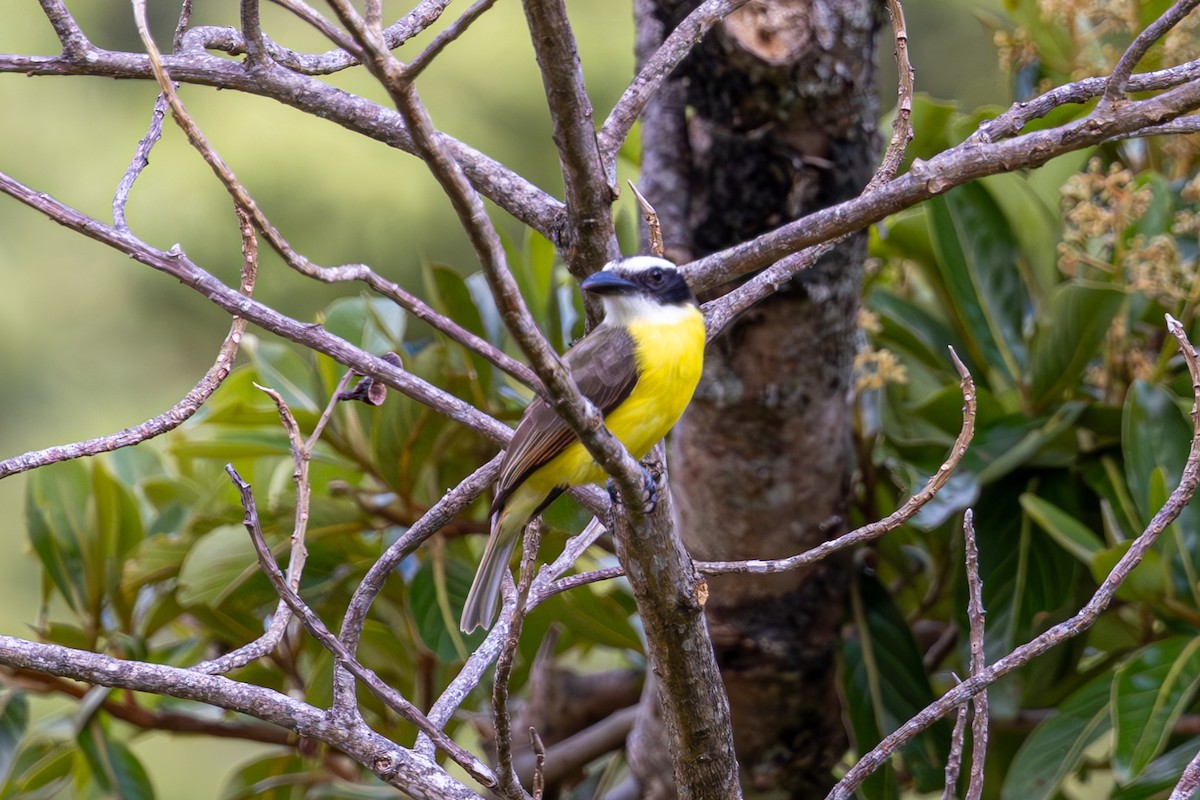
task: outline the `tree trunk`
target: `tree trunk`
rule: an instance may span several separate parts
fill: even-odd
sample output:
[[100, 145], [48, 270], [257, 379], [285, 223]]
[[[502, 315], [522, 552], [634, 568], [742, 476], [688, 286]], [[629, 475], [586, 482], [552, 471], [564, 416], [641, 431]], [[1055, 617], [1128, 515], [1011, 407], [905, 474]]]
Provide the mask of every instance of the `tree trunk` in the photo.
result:
[[[855, 196], [870, 177], [878, 157], [873, 49], [883, 6], [864, 0], [754, 0], [717, 27], [679, 70], [644, 123], [643, 190], [661, 214], [670, 256], [682, 262], [736, 244], [813, 210]], [[755, 308], [710, 345], [698, 395], [672, 438], [671, 478], [685, 542], [694, 558], [708, 560], [779, 557], [801, 552], [842, 531], [848, 503], [851, 373], [866, 235], [854, 238], [800, 277], [784, 292]], [[736, 747], [748, 796], [819, 798], [832, 783], [830, 771], [846, 748], [835, 681], [847, 564], [833, 559], [806, 571], [769, 576], [721, 576], [712, 578], [706, 613], [732, 706]], [[638, 10], [640, 56], [696, 5], [689, 0], [642, 0]], [[642, 745], [633, 760], [646, 796], [671, 797], [662, 769]], [[640, 720], [634, 742], [655, 741], [654, 715], [648, 711]]]

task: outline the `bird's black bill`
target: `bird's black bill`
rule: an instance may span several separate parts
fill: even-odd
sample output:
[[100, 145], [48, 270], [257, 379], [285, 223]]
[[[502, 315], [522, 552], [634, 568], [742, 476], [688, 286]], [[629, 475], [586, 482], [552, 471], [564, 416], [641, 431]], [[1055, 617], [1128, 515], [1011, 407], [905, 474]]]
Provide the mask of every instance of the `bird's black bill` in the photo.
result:
[[627, 294], [638, 292], [643, 290], [641, 286], [611, 271], [600, 271], [588, 276], [580, 285], [582, 290], [599, 295]]

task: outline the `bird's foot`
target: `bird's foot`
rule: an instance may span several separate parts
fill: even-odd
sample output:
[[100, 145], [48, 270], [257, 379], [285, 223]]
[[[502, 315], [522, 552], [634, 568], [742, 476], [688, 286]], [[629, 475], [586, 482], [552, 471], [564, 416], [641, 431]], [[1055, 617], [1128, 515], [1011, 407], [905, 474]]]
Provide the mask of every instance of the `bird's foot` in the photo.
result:
[[[659, 496], [658, 489], [658, 476], [649, 469], [643, 466], [642, 470], [643, 474], [642, 500], [646, 514], [653, 513], [657, 506]], [[611, 501], [615, 505], [621, 502], [619, 488], [614, 478], [609, 478], [605, 484]]]

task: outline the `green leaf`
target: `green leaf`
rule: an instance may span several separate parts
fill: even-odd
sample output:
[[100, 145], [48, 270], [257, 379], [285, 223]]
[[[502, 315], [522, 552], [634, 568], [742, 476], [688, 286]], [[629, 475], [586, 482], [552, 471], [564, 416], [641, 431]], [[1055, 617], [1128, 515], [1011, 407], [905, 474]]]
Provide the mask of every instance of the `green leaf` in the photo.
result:
[[1002, 366], [1013, 384], [1023, 373], [1027, 358], [1023, 334], [1024, 322], [1030, 307], [1029, 294], [1016, 267], [1019, 256], [1018, 243], [1002, 212], [986, 189], [978, 183], [970, 183], [928, 201], [930, 227], [948, 311], [957, 321], [959, 332], [971, 345], [969, 352], [975, 360], [996, 367]]
[[1075, 386], [1087, 365], [1096, 357], [1113, 319], [1123, 303], [1125, 292], [1112, 286], [1074, 281], [1058, 285], [1051, 292], [1039, 315], [1037, 327], [1032, 338], [1030, 362], [1031, 388], [1036, 408], [1043, 408], [1055, 401], [1068, 389]]
[[1066, 512], [1049, 502], [1031, 493], [1021, 494], [1020, 501], [1022, 509], [1057, 543], [1065, 550], [1090, 567], [1095, 557], [1104, 547], [1103, 541], [1087, 526]]
[[201, 604], [216, 609], [249, 578], [258, 572], [259, 567], [253, 545], [244, 527], [240, 525], [228, 525], [215, 528], [203, 536], [188, 553], [179, 572], [179, 588], [177, 594], [180, 603], [185, 606]]
[[0, 787], [8, 782], [17, 753], [28, 724], [29, 718], [28, 704], [24, 693], [9, 690], [0, 695]]
[[1048, 800], [1057, 796], [1060, 783], [1079, 768], [1089, 747], [1108, 733], [1112, 725], [1110, 710], [1110, 697], [1113, 675], [1107, 671], [1072, 693], [1049, 718], [1040, 723], [1024, 741], [1008, 769], [1001, 792], [1001, 800]]
[[[947, 346], [954, 346], [959, 355], [969, 359], [968, 349], [956, 332], [942, 320], [927, 311], [918, 304], [897, 296], [883, 289], [874, 289], [866, 299], [866, 305], [879, 316], [882, 329], [880, 341], [901, 352], [905, 352], [934, 369], [948, 372], [952, 368], [948, 358]], [[968, 362], [968, 368], [974, 375], [979, 373], [973, 364]]]
[[[255, 382], [278, 392], [293, 412], [307, 411], [316, 412], [321, 408], [313, 398], [314, 372], [293, 349], [286, 345], [264, 341], [255, 336], [247, 335], [243, 338], [243, 350], [249, 357], [257, 373]], [[262, 403], [274, 404], [266, 395], [262, 395]]]
[[1192, 432], [1190, 424], [1170, 393], [1154, 385], [1138, 379], [1131, 385], [1127, 394], [1123, 419], [1122, 442], [1126, 476], [1129, 489], [1142, 516], [1141, 524], [1146, 525], [1157, 510], [1151, 500], [1150, 477], [1156, 468], [1161, 468], [1171, 488], [1178, 485], [1187, 456]]
[[402, 346], [406, 323], [405, 311], [389, 299], [356, 297], [335, 299], [323, 312], [321, 320], [326, 330], [371, 353], [378, 355], [397, 350]]
[[77, 740], [94, 782], [102, 791], [121, 800], [154, 800], [155, 794], [147, 773], [141, 763], [126, 745], [111, 738], [99, 722], [93, 722], [80, 731]]
[[73, 460], [50, 465], [37, 470], [30, 476], [26, 499], [27, 528], [32, 546], [51, 582], [72, 609], [81, 613], [86, 607], [87, 588], [86, 583], [85, 543], [90, 525], [89, 514], [91, 483], [87, 468], [79, 461]]
[[[859, 574], [853, 589], [861, 602], [855, 602], [856, 632], [844, 645], [843, 689], [851, 705], [856, 751], [864, 753], [935, 699], [922, 663], [921, 654], [904, 617], [882, 585], [873, 577]], [[931, 791], [943, 779], [943, 766], [949, 751], [950, 731], [946, 724], [937, 724], [900, 749], [905, 765], [921, 791]]]
[[630, 621], [628, 612], [611, 596], [594, 591], [572, 591], [560, 594], [547, 603], [545, 611], [539, 609], [532, 613], [550, 615], [574, 635], [600, 645], [642, 653], [644, 647], [640, 637]]
[[[1169, 581], [1164, 562], [1158, 550], [1150, 549], [1117, 590], [1116, 594], [1118, 598], [1127, 601], [1141, 601], [1153, 604], [1161, 602], [1168, 590]], [[1107, 576], [1132, 545], [1133, 541], [1126, 541], [1096, 554], [1091, 565], [1091, 574], [1097, 584], [1102, 583]]]
[[1184, 769], [1200, 749], [1200, 737], [1194, 737], [1169, 751], [1148, 765], [1135, 780], [1123, 786], [1117, 787], [1110, 796], [1110, 800], [1147, 800], [1164, 797], [1177, 783]]
[[[437, 569], [434, 558], [426, 558], [412, 581], [409, 595], [412, 613], [417, 631], [426, 647], [444, 662], [455, 662], [460, 660], [460, 650], [466, 637], [458, 631], [457, 614], [464, 602], [473, 577], [472, 567], [463, 560], [454, 558], [441, 558], [444, 568], [444, 593], [439, 588], [440, 578], [434, 574]], [[482, 639], [481, 635], [477, 633], [476, 638]]]
[[[1012, 415], [987, 426], [978, 431], [963, 463], [974, 472], [982, 484], [994, 482], [1022, 466], [1029, 465], [1047, 453], [1060, 438], [1065, 436], [1074, 441], [1073, 426], [1086, 406], [1082, 401], [1073, 401], [1063, 405], [1048, 417], [1029, 419], [1021, 415]], [[1061, 460], [1073, 464], [1075, 452], [1067, 452]]]
[[239, 767], [231, 776], [223, 789], [221, 796], [223, 800], [302, 800], [306, 795], [305, 788], [312, 783], [311, 771], [300, 756], [290, 754], [274, 754], [261, 758]]
[[1162, 752], [1176, 722], [1188, 707], [1200, 681], [1200, 637], [1177, 636], [1147, 646], [1118, 668], [1112, 691], [1114, 720], [1116, 731], [1116, 751], [1114, 757], [1114, 771], [1119, 781], [1124, 783], [1136, 778]]
[[56, 741], [42, 736], [35, 736], [22, 742], [11, 768], [11, 775], [2, 786], [0, 797], [4, 800], [56, 800], [61, 797], [71, 777], [76, 748], [73, 742]]

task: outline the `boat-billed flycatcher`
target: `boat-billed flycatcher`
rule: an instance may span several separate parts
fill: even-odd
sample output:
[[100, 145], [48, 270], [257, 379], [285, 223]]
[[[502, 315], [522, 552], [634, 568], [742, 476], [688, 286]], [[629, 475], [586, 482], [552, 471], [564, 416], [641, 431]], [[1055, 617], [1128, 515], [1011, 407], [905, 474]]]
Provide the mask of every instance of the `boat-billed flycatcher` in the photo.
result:
[[[637, 256], [612, 262], [583, 281], [580, 288], [601, 298], [606, 312], [602, 323], [567, 351], [563, 359], [579, 389], [602, 413], [607, 427], [637, 459], [642, 458], [676, 423], [691, 399], [702, 370], [706, 328], [695, 297], [675, 265], [659, 257]], [[510, 442], [499, 473], [491, 520], [491, 534], [461, 617], [461, 630], [468, 632], [492, 622], [513, 549], [528, 521], [570, 486], [603, 481], [606, 476], [567, 425], [543, 399], [535, 398], [525, 413]]]

